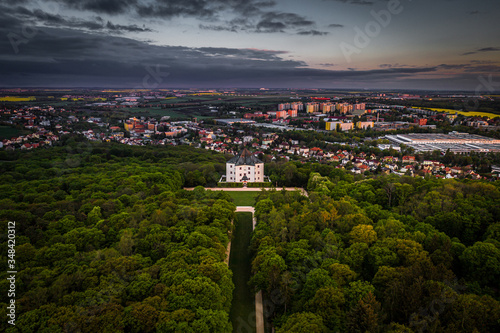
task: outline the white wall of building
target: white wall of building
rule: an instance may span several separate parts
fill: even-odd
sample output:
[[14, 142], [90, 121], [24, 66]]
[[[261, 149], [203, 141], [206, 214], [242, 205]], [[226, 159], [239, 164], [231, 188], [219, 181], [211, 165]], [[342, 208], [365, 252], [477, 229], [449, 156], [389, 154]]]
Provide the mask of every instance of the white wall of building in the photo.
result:
[[241, 165], [237, 166], [234, 164], [226, 163], [226, 182], [243, 182], [242, 178], [245, 176], [249, 179], [248, 182], [264, 182], [264, 164], [258, 164], [254, 166], [245, 165]]

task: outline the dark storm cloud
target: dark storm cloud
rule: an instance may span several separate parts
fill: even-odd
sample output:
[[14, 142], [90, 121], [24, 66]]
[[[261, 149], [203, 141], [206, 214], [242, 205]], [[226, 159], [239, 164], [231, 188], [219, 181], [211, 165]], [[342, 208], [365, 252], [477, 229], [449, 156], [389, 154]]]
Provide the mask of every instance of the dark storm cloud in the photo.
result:
[[216, 11], [206, 0], [169, 0], [167, 1], [156, 1], [151, 3], [143, 4], [141, 3], [136, 6], [137, 13], [142, 17], [165, 18], [169, 19], [170, 18], [180, 16], [191, 16], [201, 18], [209, 18], [215, 16]]
[[352, 4], [355, 5], [372, 5], [377, 1], [359, 0], [326, 0], [329, 1], [335, 1], [339, 2]]
[[500, 51], [500, 48], [498, 47], [484, 47], [486, 48], [481, 48], [475, 51], [474, 51], [463, 53], [463, 55], [469, 55], [486, 52], [495, 52]]
[[54, 14], [46, 12], [40, 9], [31, 10], [24, 7], [19, 6], [11, 8], [0, 6], [0, 10], [4, 13], [10, 15], [5, 17], [2, 21], [6, 20], [10, 21], [10, 25], [11, 27], [14, 21], [20, 24], [33, 26], [34, 27], [42, 25], [54, 27], [81, 29], [95, 31], [106, 31], [114, 33], [131, 32], [150, 32], [154, 30], [146, 27], [140, 27], [136, 25], [126, 25], [114, 24], [109, 21], [105, 21], [100, 17], [95, 17], [92, 19], [85, 19], [73, 17], [65, 17], [59, 14]]
[[496, 73], [500, 73], [500, 66], [496, 65], [479, 65], [475, 66], [469, 66], [471, 67], [465, 69], [464, 72], [471, 73], [480, 73], [489, 74]]
[[[116, 0], [58, 0], [62, 5], [70, 8], [102, 14], [114, 15], [126, 13], [144, 19], [163, 19], [168, 20], [178, 17], [191, 17], [208, 22], [199, 24], [200, 30], [225, 31], [230, 31], [234, 32], [241, 31], [253, 32], [280, 33], [288, 29], [295, 30], [304, 27], [313, 27], [316, 23], [296, 13], [279, 12], [271, 10], [278, 2], [271, 0], [141, 0], [128, 0], [124, 1]], [[226, 19], [228, 13], [232, 16], [231, 20]]]
[[211, 25], [200, 24], [199, 27], [204, 30], [225, 31], [230, 31], [235, 32], [242, 31], [262, 33], [282, 33], [295, 30], [297, 33], [303, 30], [297, 30], [306, 27], [311, 27], [315, 26], [315, 22], [309, 20], [302, 16], [292, 13], [272, 12], [260, 13], [257, 17], [257, 21], [244, 17], [239, 17], [223, 24]]
[[120, 32], [124, 31], [129, 32], [144, 32], [148, 31], [149, 32], [154, 30], [144, 27], [140, 27], [136, 25], [126, 25], [114, 24], [109, 21], [106, 22], [105, 28], [109, 29], [111, 31]]
[[[71, 86], [134, 87], [144, 84], [144, 79], [150, 77], [151, 71], [158, 71], [164, 74], [160, 87], [193, 86], [217, 86], [250, 87], [254, 86], [289, 87], [351, 86], [355, 84], [379, 87], [381, 82], [400, 86], [399, 82], [409, 82], [423, 74], [446, 74], [450, 83], [449, 75], [476, 80], [479, 75], [500, 72], [497, 62], [472, 61], [465, 64], [442, 64], [437, 66], [413, 67], [409, 65], [383, 64], [372, 70], [332, 70], [333, 64], [320, 64], [324, 69], [309, 68], [306, 62], [290, 60], [286, 51], [208, 47], [158, 46], [128, 38], [112, 36], [120, 32], [151, 31], [146, 27], [112, 23], [116, 18], [108, 16], [126, 12], [135, 17], [140, 6], [158, 6], [167, 4], [172, 6], [172, 12], [164, 14], [166, 19], [173, 15], [210, 18], [210, 20], [196, 22], [202, 30], [246, 32], [283, 32], [293, 35], [320, 35], [325, 33], [317, 29], [316, 23], [298, 14], [273, 11], [274, 1], [241, 0], [185, 1], [124, 1], [112, 10], [108, 7], [113, 1], [64, 1], [73, 8], [90, 11], [84, 16], [72, 17], [64, 16], [64, 11], [51, 11], [44, 7], [0, 6], [0, 35], [9, 37], [0, 40], [0, 86]], [[478, 53], [500, 51], [498, 47], [485, 47], [471, 53]], [[22, 28], [31, 27], [33, 34], [26, 36]], [[206, 12], [192, 14], [197, 5]], [[8, 36], [13, 33], [21, 37], [21, 42]], [[332, 24], [328, 28], [338, 28], [342, 25]], [[426, 79], [429, 87], [434, 81]], [[153, 17], [159, 13], [155, 7]], [[229, 11], [231, 15], [221, 16]], [[330, 58], [332, 62], [340, 59]]]
[[[488, 73], [493, 72], [498, 72], [500, 67], [494, 62], [490, 61], [479, 61], [473, 60], [468, 63], [458, 64], [442, 64], [435, 66], [436, 70], [440, 70], [448, 72], [451, 71], [455, 73], [464, 72]], [[405, 68], [416, 68], [406, 65], [402, 65], [398, 63], [393, 64], [380, 64], [379, 67], [383, 69], [398, 68], [398, 69]]]
[[258, 32], [284, 32], [284, 29], [288, 26], [282, 22], [277, 22], [269, 20], [263, 20], [258, 23], [256, 27]]
[[495, 63], [494, 61], [490, 60], [471, 60], [470, 63], [473, 64], [491, 64]]
[[313, 21], [308, 20], [301, 16], [293, 13], [272, 12], [268, 12], [263, 15], [263, 20], [268, 21], [277, 21], [282, 23], [288, 27], [298, 27], [311, 26], [315, 24]]
[[[1, 85], [14, 82], [26, 84], [44, 81], [48, 82], [57, 78], [54, 82], [77, 84], [85, 78], [93, 78], [102, 84], [115, 84], [121, 81], [120, 85], [134, 84], [134, 80], [139, 81], [146, 75], [145, 66], [160, 66], [164, 68], [171, 67], [174, 81], [196, 83], [199, 79], [206, 82], [212, 78], [217, 79], [233, 75], [241, 80], [241, 74], [255, 71], [292, 69], [305, 64], [297, 61], [285, 61], [276, 56], [285, 52], [268, 50], [211, 48], [194, 48], [150, 45], [146, 43], [125, 38], [91, 35], [75, 31], [65, 31], [57, 29], [40, 28], [37, 35], [26, 43], [19, 46], [20, 52], [16, 55], [7, 39], [0, 40], [0, 52], [2, 59], [0, 65]], [[123, 77], [129, 78], [123, 81]]]
[[257, 32], [284, 32], [285, 29], [291, 29], [312, 26], [316, 24], [312, 21], [308, 20], [301, 16], [293, 13], [288, 13], [276, 12], [268, 12], [262, 15], [262, 19], [260, 21], [256, 26]]
[[500, 51], [500, 48], [496, 47], [485, 47], [487, 48], [482, 48], [477, 51], [479, 52], [489, 52]]
[[245, 59], [253, 59], [268, 60], [281, 61], [281, 57], [280, 59], [277, 55], [286, 54], [289, 52], [283, 51], [268, 50], [250, 49], [241, 49], [225, 48], [205, 47], [197, 48], [198, 51], [206, 55], [211, 56], [227, 57], [228, 56], [233, 57], [237, 57]]
[[321, 36], [329, 34], [327, 33], [329, 32], [325, 32], [314, 30], [309, 30], [307, 31], [301, 31], [296, 34], [301, 35], [306, 35]]
[[470, 65], [464, 64], [442, 64], [437, 67], [447, 70], [454, 69], [463, 69], [469, 66]]
[[18, 18], [17, 17], [12, 15], [8, 15], [8, 14], [5, 7], [0, 6], [0, 29], [11, 30], [13, 30], [17, 28], [22, 25], [23, 22]]
[[464, 66], [464, 72], [469, 73], [473, 72], [475, 73], [490, 74], [495, 73], [499, 73], [500, 71], [500, 62], [496, 61], [488, 60], [471, 60], [469, 63]]
[[237, 32], [237, 29], [233, 26], [214, 25], [209, 25], [199, 24], [199, 28], [202, 30], [222, 31], [226, 31]]
[[261, 31], [257, 31], [256, 25], [249, 20], [250, 19], [244, 18], [236, 18], [230, 21], [220, 24], [199, 24], [199, 29], [203, 30], [220, 31], [241, 32], [239, 31], [254, 32], [263, 32]]
[[[261, 86], [263, 81], [270, 86], [282, 86], [301, 84], [310, 78], [314, 83], [349, 80], [378, 80], [386, 78], [398, 79], [421, 73], [437, 71], [439, 67], [413, 68], [394, 68], [371, 70], [336, 71], [307, 68], [304, 62], [284, 59], [279, 56], [287, 52], [272, 50], [218, 48], [194, 48], [175, 46], [157, 46], [126, 38], [88, 34], [80, 31], [48, 28], [40, 28], [36, 36], [26, 43], [19, 46], [19, 53], [14, 53], [11, 45], [7, 39], [0, 40], [0, 52], [1, 56], [0, 69], [0, 86], [106, 86], [134, 87], [141, 84], [150, 71], [156, 68], [165, 74], [165, 79], [161, 82], [162, 86]], [[5, 29], [0, 29], [0, 33], [5, 33]]]
[[[158, 19], [169, 20], [180, 17], [190, 17], [202, 21], [197, 25], [200, 30], [258, 33], [289, 33], [294, 34], [310, 30], [310, 34], [318, 35], [319, 31], [314, 29], [316, 23], [297, 13], [281, 12], [273, 10], [277, 3], [273, 0], [123, 0], [50, 0], [39, 2], [32, 0], [26, 0], [31, 6], [25, 7], [12, 5], [0, 6], [13, 15], [37, 21], [33, 23], [56, 27], [107, 31], [113, 33], [153, 31], [149, 28], [132, 25], [121, 25], [108, 21], [104, 21], [100, 18], [101, 14], [110, 16], [123, 14], [138, 19]], [[94, 13], [100, 16], [90, 17], [73, 17], [63, 16], [64, 10], [68, 8], [88, 13]], [[41, 7], [35, 10], [27, 8]]]
[[472, 61], [467, 64], [442, 64], [436, 67], [445, 70], [451, 70], [457, 72], [470, 73], [487, 74], [500, 72], [500, 66], [493, 62], [488, 61], [484, 62], [480, 61]]
[[214, 0], [208, 3], [216, 11], [221, 12], [229, 9], [242, 16], [242, 17], [257, 16], [265, 12], [265, 9], [273, 7], [277, 4], [276, 1], [270, 1], [248, 0]]
[[138, 5], [138, 0], [58, 0], [54, 2], [60, 3], [70, 8], [74, 9], [91, 11], [96, 13], [114, 15], [124, 13], [134, 8]]
[[246, 15], [252, 15], [260, 13], [262, 9], [277, 5], [275, 1], [249, 0], [141, 0], [57, 0], [57, 2], [74, 9], [91, 11], [99, 14], [104, 13], [111, 15], [121, 14], [126, 12], [130, 13], [134, 12], [144, 18], [160, 18], [169, 19], [177, 16], [204, 18], [211, 18], [216, 17], [218, 12], [225, 10], [229, 10]]
[[17, 5], [29, 3], [32, 0], [3, 0], [4, 4], [9, 5]]

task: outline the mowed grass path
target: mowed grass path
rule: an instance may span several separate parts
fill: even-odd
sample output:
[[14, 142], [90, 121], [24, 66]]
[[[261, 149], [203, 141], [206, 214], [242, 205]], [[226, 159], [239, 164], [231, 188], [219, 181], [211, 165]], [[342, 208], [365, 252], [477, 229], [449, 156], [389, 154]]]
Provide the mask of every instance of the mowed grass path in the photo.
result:
[[240, 192], [236, 191], [232, 192], [233, 191], [228, 191], [227, 194], [234, 200], [234, 204], [237, 206], [254, 206], [256, 197], [260, 194], [260, 191], [256, 191]]
[[231, 249], [229, 261], [229, 267], [233, 273], [233, 282], [235, 286], [233, 294], [232, 307], [230, 313], [230, 317], [233, 327], [233, 332], [254, 333], [256, 324], [255, 315], [255, 296], [248, 284], [251, 274], [251, 256], [249, 248], [252, 232], [252, 213], [242, 212], [236, 213], [234, 236], [231, 243]]

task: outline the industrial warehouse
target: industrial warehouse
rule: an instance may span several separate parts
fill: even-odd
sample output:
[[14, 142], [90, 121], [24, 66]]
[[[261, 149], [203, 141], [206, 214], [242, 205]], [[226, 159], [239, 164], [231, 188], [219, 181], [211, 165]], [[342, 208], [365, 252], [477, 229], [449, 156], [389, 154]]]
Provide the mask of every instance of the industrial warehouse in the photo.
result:
[[455, 153], [484, 152], [500, 152], [500, 140], [473, 134], [455, 132], [451, 132], [448, 134], [410, 134], [386, 135], [385, 138], [396, 144], [402, 144], [415, 149], [415, 152], [419, 152], [439, 150], [444, 152], [448, 150]]

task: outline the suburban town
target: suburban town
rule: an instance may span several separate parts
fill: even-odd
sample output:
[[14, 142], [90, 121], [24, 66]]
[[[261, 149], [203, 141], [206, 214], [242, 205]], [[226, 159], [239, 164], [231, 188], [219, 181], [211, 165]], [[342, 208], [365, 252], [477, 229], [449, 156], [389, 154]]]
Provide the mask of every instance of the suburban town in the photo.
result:
[[[492, 154], [500, 152], [500, 139], [490, 135], [499, 132], [500, 118], [474, 117], [465, 117], [455, 113], [384, 104], [349, 103], [328, 98], [312, 97], [309, 102], [281, 103], [275, 106], [275, 111], [253, 111], [245, 107], [237, 107], [222, 114], [217, 107], [209, 106], [210, 112], [215, 114], [215, 118], [175, 120], [167, 116], [148, 117], [144, 116], [131, 117], [127, 119], [115, 119], [105, 116], [95, 116], [96, 112], [76, 112], [70, 109], [50, 106], [38, 106], [0, 109], [1, 124], [23, 128], [30, 133], [0, 141], [0, 148], [5, 151], [35, 149], [57, 145], [63, 136], [74, 134], [81, 135], [91, 141], [117, 142], [127, 145], [189, 145], [233, 156], [244, 146], [251, 150], [254, 155], [267, 162], [276, 161], [313, 161], [332, 164], [356, 174], [389, 173], [400, 175], [432, 175], [439, 178], [498, 178], [500, 169], [497, 165], [489, 165], [480, 169], [472, 164], [456, 165], [449, 159], [441, 158], [448, 152], [460, 155], [477, 154]], [[123, 107], [135, 106], [156, 97], [125, 96], [116, 98], [113, 103], [92, 103], [92, 107], [100, 108], [112, 105], [119, 105]], [[331, 138], [332, 133], [342, 140], [333, 141], [321, 140], [315, 136]], [[312, 140], [305, 140], [301, 133], [310, 132]], [[457, 128], [480, 134], [458, 133]], [[449, 134], [443, 134], [443, 128], [449, 129]], [[411, 101], [415, 96], [405, 96]], [[183, 94], [173, 96], [183, 98]]]

